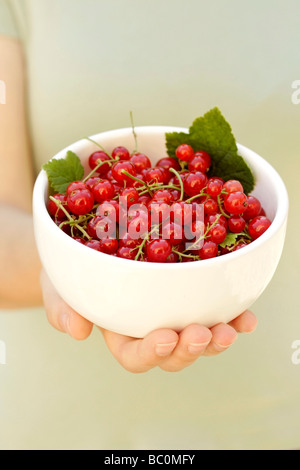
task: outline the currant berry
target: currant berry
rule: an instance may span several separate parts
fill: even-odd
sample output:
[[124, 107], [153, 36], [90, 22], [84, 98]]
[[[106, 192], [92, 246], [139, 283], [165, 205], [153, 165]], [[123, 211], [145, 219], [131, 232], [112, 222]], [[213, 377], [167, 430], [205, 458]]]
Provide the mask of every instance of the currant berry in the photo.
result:
[[149, 158], [144, 154], [140, 153], [136, 153], [131, 156], [130, 161], [134, 166], [137, 172], [137, 173], [141, 173], [144, 170], [151, 168], [151, 162]]
[[148, 259], [152, 262], [163, 263], [165, 262], [172, 251], [172, 247], [169, 241], [168, 240], [160, 239], [154, 239], [147, 245], [146, 252]]
[[166, 170], [170, 170], [171, 167], [177, 171], [180, 171], [181, 169], [179, 162], [175, 159], [170, 157], [166, 157], [159, 160], [156, 164], [157, 167], [163, 168]]
[[[60, 209], [56, 203], [50, 199], [49, 198], [48, 206], [48, 210], [51, 216], [55, 217], [57, 219], [61, 219], [61, 221], [65, 220], [66, 219], [66, 215], [62, 209]], [[53, 198], [58, 201], [68, 210], [67, 201], [67, 196], [63, 194], [54, 194]]]
[[188, 167], [189, 171], [200, 171], [204, 173], [208, 172], [209, 169], [211, 164], [211, 160], [210, 155], [203, 151], [197, 151], [191, 161], [189, 163]]
[[92, 191], [93, 187], [101, 181], [101, 178], [98, 176], [93, 176], [89, 178], [88, 179], [85, 183], [87, 188], [91, 191]]
[[172, 193], [169, 190], [165, 189], [160, 189], [156, 191], [155, 192], [153, 195], [152, 201], [156, 201], [163, 202], [167, 204], [171, 204], [174, 200]]
[[97, 251], [101, 251], [101, 244], [99, 240], [92, 239], [87, 241], [86, 240], [85, 245], [88, 247], [93, 249]]
[[117, 250], [119, 246], [119, 243], [117, 239], [116, 238], [108, 237], [100, 240], [100, 251], [107, 254], [111, 254], [116, 253]]
[[113, 159], [125, 160], [129, 160], [130, 158], [130, 154], [127, 148], [123, 146], [119, 146], [114, 148], [111, 155], [112, 155]]
[[132, 184], [133, 180], [130, 176], [129, 176], [122, 172], [125, 171], [131, 175], [135, 177], [136, 175], [136, 170], [133, 164], [129, 161], [121, 161], [116, 163], [115, 163], [112, 168], [112, 175], [117, 182], [122, 183], [126, 182]]
[[92, 192], [96, 201], [99, 203], [103, 202], [106, 200], [113, 198], [115, 191], [114, 185], [108, 180], [103, 180], [96, 184], [92, 187]]
[[233, 215], [238, 215], [242, 214], [245, 210], [247, 206], [247, 197], [244, 193], [240, 191], [235, 191], [237, 192], [232, 192], [227, 195], [224, 199], [224, 206], [227, 212]]
[[204, 201], [204, 209], [205, 215], [210, 215], [215, 214], [217, 213], [219, 208], [218, 204], [216, 200], [212, 198], [209, 198]]
[[76, 190], [78, 190], [87, 189], [87, 185], [82, 181], [75, 181], [71, 183], [70, 183], [67, 188], [66, 193], [67, 196], [72, 192]]
[[123, 235], [123, 236], [119, 238], [119, 247], [126, 247], [131, 249], [135, 249], [136, 248], [141, 244], [142, 240], [139, 238], [132, 238], [128, 232]]
[[196, 195], [200, 193], [202, 189], [206, 186], [207, 182], [207, 177], [204, 173], [197, 171], [196, 172], [192, 172], [186, 176], [183, 182], [184, 188], [185, 193], [189, 196], [191, 197]]
[[96, 215], [98, 216], [107, 217], [112, 220], [114, 220], [117, 222], [119, 221], [119, 217], [120, 211], [119, 202], [113, 199], [112, 199], [105, 201], [99, 205], [96, 211]]
[[223, 188], [223, 183], [218, 179], [214, 178], [210, 178], [207, 183], [207, 185], [206, 192], [212, 197], [217, 197], [221, 192]]
[[[103, 151], [98, 151], [91, 154], [88, 161], [89, 165], [92, 170], [96, 168], [101, 162], [105, 162], [110, 160], [109, 156]], [[99, 175], [103, 176], [109, 171], [110, 167], [109, 163], [104, 163], [104, 164], [100, 166], [97, 172]]]
[[67, 203], [70, 210], [73, 214], [78, 215], [84, 215], [88, 213], [93, 209], [94, 203], [94, 197], [92, 193], [87, 189], [78, 189], [71, 192], [67, 197]]
[[227, 224], [227, 219], [223, 214], [219, 214], [217, 212], [216, 214], [208, 215], [205, 218], [205, 225], [208, 226], [208, 225], [211, 226], [216, 223], [221, 224], [226, 228], [227, 228], [228, 222]]
[[126, 188], [122, 190], [120, 194], [120, 198], [122, 198], [122, 202], [123, 204], [125, 203], [127, 207], [129, 207], [137, 203], [139, 198], [139, 194], [137, 190], [133, 187], [129, 187], [131, 188]]
[[223, 189], [225, 190], [227, 194], [229, 194], [233, 192], [243, 192], [244, 190], [242, 184], [237, 180], [228, 180], [228, 181], [224, 183]]
[[240, 233], [244, 231], [246, 225], [246, 221], [245, 220], [242, 216], [237, 215], [235, 216], [231, 216], [228, 220], [228, 228], [231, 232], [236, 233]]
[[249, 222], [248, 227], [249, 234], [253, 240], [257, 239], [258, 238], [271, 226], [271, 222], [267, 217], [263, 216], [258, 216], [254, 218]]
[[199, 254], [200, 258], [204, 260], [216, 257], [218, 252], [218, 245], [215, 243], [211, 241], [205, 241], [202, 247], [199, 251]]
[[183, 238], [183, 231], [181, 223], [180, 225], [176, 223], [171, 222], [167, 222], [162, 225], [162, 231], [161, 229], [162, 237], [162, 238], [169, 241], [172, 246], [175, 246], [182, 242]]
[[224, 225], [216, 223], [215, 225], [211, 227], [211, 228], [208, 232], [207, 236], [209, 236], [211, 241], [217, 244], [219, 244], [223, 242], [225, 240], [227, 233], [226, 227], [224, 227]]
[[190, 145], [186, 144], [182, 144], [177, 147], [176, 152], [175, 152], [178, 159], [183, 161], [187, 161], [187, 162], [193, 159], [194, 155], [194, 151], [192, 147]]
[[259, 200], [256, 197], [252, 196], [248, 196], [247, 199], [247, 207], [243, 214], [243, 216], [245, 220], [249, 220], [259, 215], [261, 210], [261, 204]]
[[163, 168], [154, 167], [147, 170], [144, 172], [145, 181], [150, 184], [155, 183], [167, 183], [170, 179], [167, 171]]
[[117, 257], [132, 260], [134, 260], [137, 254], [138, 250], [134, 250], [130, 248], [125, 246], [126, 247], [120, 247], [117, 251]]

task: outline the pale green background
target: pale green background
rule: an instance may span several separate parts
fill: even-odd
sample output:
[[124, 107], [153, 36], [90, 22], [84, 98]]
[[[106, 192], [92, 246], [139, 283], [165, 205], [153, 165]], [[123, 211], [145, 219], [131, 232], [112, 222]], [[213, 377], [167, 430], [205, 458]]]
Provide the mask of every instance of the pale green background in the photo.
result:
[[[192, 120], [214, 106], [218, 105], [231, 124], [238, 141], [258, 152], [278, 170], [286, 183], [290, 198], [290, 216], [285, 249], [278, 269], [270, 285], [253, 307], [260, 323], [255, 334], [243, 337], [225, 354], [216, 358], [199, 360], [197, 364], [177, 374], [168, 374], [156, 369], [144, 375], [133, 375], [123, 370], [109, 354], [98, 330], [86, 341], [79, 343], [51, 329], [41, 309], [18, 312], [2, 312], [0, 316], [0, 337], [7, 345], [7, 365], [0, 365], [0, 448], [109, 449], [249, 449], [300, 448], [300, 411], [299, 407], [300, 367], [292, 364], [292, 342], [300, 338], [298, 207], [300, 166], [299, 155], [300, 105], [292, 104], [292, 81], [299, 79], [300, 5], [298, 0], [227, 1], [165, 0], [140, 1], [136, 0], [10, 0], [18, 27], [24, 40], [28, 57], [30, 119], [34, 153], [38, 167], [60, 149], [87, 134], [129, 125], [129, 111], [133, 109], [136, 125], [159, 124], [189, 126]], [[4, 10], [0, 10], [4, 33], [8, 28]], [[159, 308], [158, 302], [153, 301], [154, 308]]]

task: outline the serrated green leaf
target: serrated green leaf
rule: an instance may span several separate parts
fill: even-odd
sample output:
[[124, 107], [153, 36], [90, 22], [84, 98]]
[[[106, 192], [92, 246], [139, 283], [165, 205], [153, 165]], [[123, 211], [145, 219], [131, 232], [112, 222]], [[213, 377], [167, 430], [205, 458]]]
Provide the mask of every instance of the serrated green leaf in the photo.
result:
[[53, 159], [43, 165], [43, 168], [46, 172], [48, 177], [49, 183], [54, 192], [64, 194], [69, 184], [74, 181], [81, 180], [84, 174], [84, 169], [79, 158], [76, 154], [71, 151], [68, 151], [64, 159]]
[[173, 158], [176, 158], [176, 151], [177, 147], [183, 143], [191, 144], [190, 143], [190, 137], [188, 133], [180, 132], [181, 133], [174, 132], [172, 133], [166, 133], [166, 144], [168, 155]]
[[222, 178], [226, 181], [230, 179], [237, 179], [242, 183], [245, 193], [249, 194], [254, 188], [255, 181], [251, 170], [242, 157], [238, 154], [238, 150], [235, 139], [230, 126], [219, 109], [216, 107], [206, 113], [204, 116], [196, 118], [189, 129], [189, 133], [170, 133], [166, 134], [166, 143], [168, 154], [174, 158], [177, 146], [184, 143], [191, 145], [195, 151], [199, 150], [203, 150], [210, 154], [212, 161], [210, 175], [218, 176]]
[[222, 248], [229, 247], [235, 244], [237, 239], [240, 235], [241, 234], [239, 234], [228, 232], [225, 239], [220, 245]]

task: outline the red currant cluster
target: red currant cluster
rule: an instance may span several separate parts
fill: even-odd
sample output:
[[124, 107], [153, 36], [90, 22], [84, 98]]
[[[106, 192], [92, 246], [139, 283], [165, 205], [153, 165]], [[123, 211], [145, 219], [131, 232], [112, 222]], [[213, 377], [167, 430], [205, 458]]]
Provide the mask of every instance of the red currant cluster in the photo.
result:
[[69, 185], [65, 194], [57, 194], [49, 197], [48, 210], [55, 223], [65, 232], [79, 242], [91, 248], [110, 255], [137, 261], [172, 263], [202, 260], [222, 255], [240, 249], [262, 235], [271, 224], [257, 198], [245, 194], [241, 183], [236, 180], [225, 181], [219, 177], [207, 177], [211, 167], [211, 156], [204, 151], [194, 151], [190, 145], [182, 144], [176, 150], [176, 158], [167, 157], [160, 159], [153, 168], [150, 159], [145, 154], [137, 152], [131, 154], [126, 147], [118, 146], [110, 154], [102, 150], [93, 153], [89, 158], [90, 173], [81, 181], [74, 181]]

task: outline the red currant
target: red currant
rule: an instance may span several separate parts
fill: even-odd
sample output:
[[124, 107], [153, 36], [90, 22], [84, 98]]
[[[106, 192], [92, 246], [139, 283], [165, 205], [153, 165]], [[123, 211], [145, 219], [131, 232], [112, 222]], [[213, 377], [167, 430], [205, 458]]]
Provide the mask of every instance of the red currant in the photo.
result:
[[191, 197], [196, 195], [200, 193], [202, 189], [206, 186], [207, 182], [207, 177], [204, 173], [197, 171], [196, 172], [192, 172], [186, 176], [183, 182], [184, 188], [185, 193], [189, 196]]
[[171, 167], [177, 171], [180, 171], [181, 169], [179, 162], [175, 159], [170, 157], [166, 157], [159, 160], [156, 164], [157, 167], [163, 168], [166, 170], [170, 170]]
[[228, 180], [228, 181], [224, 183], [223, 189], [229, 194], [233, 192], [243, 192], [244, 190], [242, 184], [237, 180]]
[[136, 175], [136, 170], [133, 164], [129, 161], [121, 161], [116, 163], [115, 163], [112, 168], [112, 175], [117, 182], [121, 183], [125, 182], [132, 183], [133, 179], [129, 176], [122, 172], [125, 171], [135, 177]]
[[216, 257], [218, 252], [218, 245], [212, 241], [205, 241], [202, 247], [199, 251], [199, 254], [200, 258], [204, 260]]
[[[95, 169], [96, 166], [102, 162], [110, 161], [110, 159], [108, 155], [103, 151], [98, 151], [89, 156], [89, 165], [92, 170]], [[105, 164], [101, 165], [97, 171], [97, 173], [103, 176], [109, 171], [110, 167], [109, 163], [103, 163]]]
[[163, 263], [165, 262], [172, 251], [172, 247], [169, 241], [168, 240], [160, 239], [154, 239], [147, 245], [146, 252], [148, 259], [152, 262]]
[[194, 151], [192, 147], [190, 145], [186, 144], [182, 144], [177, 147], [176, 152], [175, 152], [178, 159], [184, 161], [191, 161], [194, 156]]
[[249, 220], [259, 215], [261, 210], [261, 204], [259, 200], [256, 197], [252, 196], [248, 196], [247, 199], [247, 207], [243, 214], [243, 218], [244, 216], [245, 220]]
[[67, 203], [70, 210], [73, 214], [78, 215], [83, 215], [89, 213], [93, 209], [94, 203], [94, 197], [92, 193], [87, 189], [78, 189], [71, 192], [67, 197]]
[[247, 197], [243, 192], [237, 191], [236, 192], [232, 192], [227, 195], [224, 199], [224, 206], [227, 212], [233, 215], [238, 215], [242, 214], [245, 210], [247, 206]]
[[207, 236], [209, 236], [211, 241], [217, 244], [218, 244], [222, 243], [225, 239], [227, 234], [227, 230], [225, 226], [221, 224], [216, 223], [214, 226], [212, 226], [208, 232]]
[[87, 189], [87, 185], [84, 182], [80, 181], [75, 181], [71, 183], [70, 183], [67, 188], [66, 193], [67, 196], [72, 192], [76, 190], [78, 190]]
[[[62, 209], [60, 209], [56, 203], [50, 199], [49, 198], [48, 206], [48, 210], [51, 216], [52, 216], [58, 219], [62, 219], [62, 222], [66, 217], [66, 215]], [[67, 201], [67, 196], [63, 194], [54, 194], [53, 198], [58, 201], [68, 210]]]
[[217, 197], [221, 192], [223, 188], [223, 183], [218, 179], [214, 178], [210, 178], [207, 183], [207, 185], [206, 192], [212, 197]]
[[114, 185], [108, 180], [103, 180], [93, 186], [92, 188], [92, 192], [96, 201], [100, 203], [105, 201], [106, 200], [113, 198], [115, 191]]
[[88, 247], [93, 249], [97, 251], [101, 251], [101, 244], [99, 240], [92, 239], [87, 241], [86, 240], [85, 245]]
[[117, 239], [115, 238], [108, 237], [100, 240], [100, 251], [107, 254], [112, 254], [116, 252], [119, 246], [119, 243]]
[[114, 159], [125, 160], [129, 160], [130, 158], [130, 154], [127, 148], [122, 146], [117, 146], [119, 147], [115, 147], [112, 152], [112, 156]]
[[123, 200], [122, 199], [122, 203], [126, 202], [127, 207], [129, 207], [137, 203], [139, 198], [139, 194], [137, 190], [133, 187], [129, 187], [131, 188], [127, 188], [123, 189], [120, 193], [120, 196]]
[[207, 153], [203, 151], [197, 151], [192, 159], [189, 163], [189, 171], [202, 171], [200, 172], [206, 173], [209, 169], [211, 165], [211, 159], [208, 153]]
[[130, 248], [125, 246], [126, 247], [120, 247], [117, 251], [117, 257], [122, 258], [128, 259], [130, 260], [134, 260], [137, 254], [137, 250], [134, 250]]
[[249, 234], [253, 240], [257, 239], [258, 238], [271, 226], [271, 222], [267, 217], [263, 216], [258, 216], [254, 218], [249, 222], [248, 227]]
[[141, 173], [144, 170], [151, 168], [151, 162], [150, 160], [145, 154], [141, 153], [136, 153], [131, 156], [130, 161], [134, 166], [137, 172], [137, 173]]
[[228, 220], [228, 227], [231, 232], [236, 233], [240, 233], [244, 231], [246, 225], [246, 221], [245, 220], [242, 216], [237, 215], [235, 216], [231, 216]]

